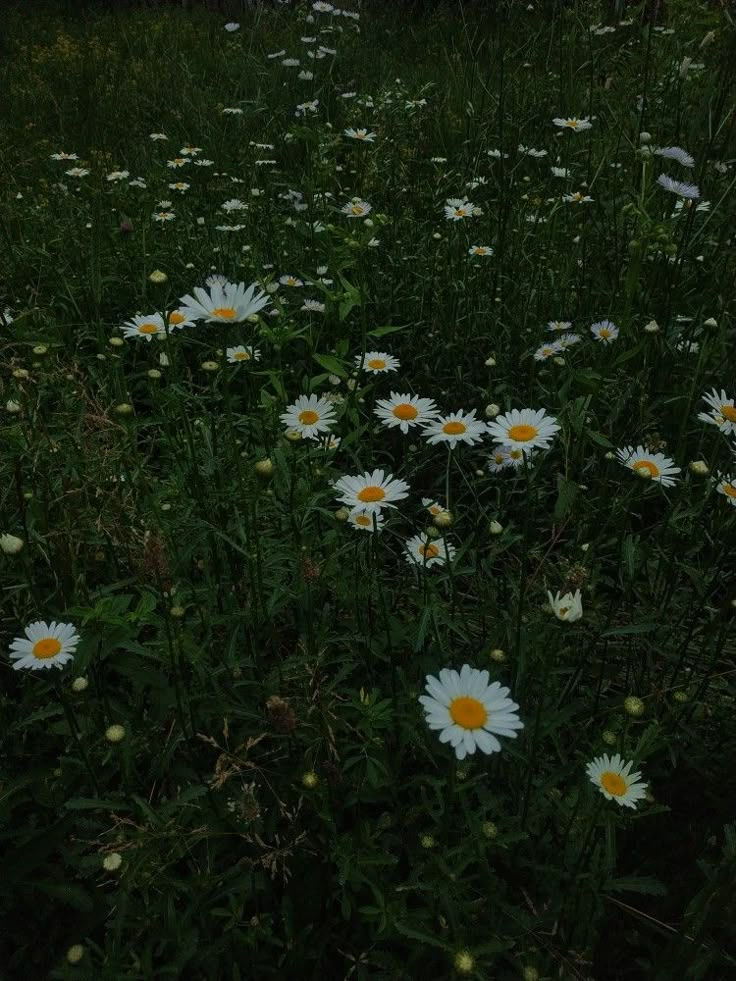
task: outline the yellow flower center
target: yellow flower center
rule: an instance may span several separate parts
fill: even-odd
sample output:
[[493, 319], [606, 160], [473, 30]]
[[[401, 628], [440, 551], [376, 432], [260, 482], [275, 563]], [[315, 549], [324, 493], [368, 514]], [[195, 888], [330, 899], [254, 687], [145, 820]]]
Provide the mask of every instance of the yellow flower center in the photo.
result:
[[234, 319], [237, 315], [237, 310], [232, 307], [223, 307], [219, 308], [212, 309], [212, 315], [224, 319], [229, 320]]
[[567, 126], [574, 129], [578, 127], [578, 123], [579, 124], [577, 119], [571, 119], [566, 122]]
[[467, 427], [461, 422], [456, 421], [452, 421], [444, 424], [442, 428], [443, 433], [450, 435], [460, 435], [466, 432]]
[[652, 462], [648, 460], [641, 460], [636, 462], [633, 466], [634, 471], [640, 476], [647, 478], [654, 478], [659, 476], [660, 472], [657, 466]]
[[435, 545], [430, 543], [425, 545], [423, 544], [419, 546], [418, 551], [421, 556], [426, 560], [429, 560], [438, 557], [440, 553], [439, 548]]
[[354, 519], [355, 524], [359, 525], [363, 527], [367, 527], [372, 526], [372, 522], [370, 518], [366, 515], [357, 515]]
[[379, 358], [375, 358], [377, 359], [372, 359], [367, 362], [367, 367], [371, 369], [377, 370], [381, 370], [386, 368], [386, 360]]
[[363, 206], [356, 204], [351, 206], [351, 211], [353, 215], [359, 216], [363, 214]]
[[515, 442], [526, 442], [534, 438], [538, 435], [538, 429], [532, 425], [524, 424], [519, 424], [517, 425], [511, 426], [508, 432], [508, 436]]
[[475, 729], [484, 726], [488, 718], [488, 713], [481, 702], [471, 696], [461, 696], [452, 700], [449, 711], [454, 723], [465, 729]]
[[367, 503], [371, 503], [380, 501], [384, 499], [386, 495], [384, 490], [382, 487], [375, 485], [369, 485], [360, 490], [357, 495], [358, 500]]
[[724, 494], [731, 498], [736, 498], [736, 486], [730, 483], [723, 483], [721, 486]]
[[58, 654], [62, 646], [60, 642], [55, 638], [44, 638], [34, 643], [32, 650], [32, 655], [38, 659], [48, 659]]
[[174, 325], [178, 325], [184, 322], [186, 319], [185, 315], [184, 315], [178, 311], [173, 311], [169, 316], [169, 320], [170, 324]]
[[605, 339], [610, 338], [611, 336], [611, 332], [609, 329], [605, 328], [601, 328], [599, 331], [599, 336]]
[[286, 281], [286, 285], [292, 287], [296, 286], [297, 282], [297, 280], [293, 277], [288, 277]]
[[394, 407], [393, 414], [396, 418], [403, 420], [412, 420], [416, 418], [418, 414], [418, 411], [415, 406], [410, 403], [401, 403]]
[[147, 322], [140, 325], [138, 329], [140, 333], [149, 335], [157, 333], [159, 329], [157, 324], [151, 322]]
[[721, 405], [721, 415], [730, 422], [736, 422], [736, 407], [732, 405]]
[[476, 247], [473, 252], [477, 255], [484, 255], [486, 250], [482, 247]]
[[622, 796], [626, 793], [628, 786], [625, 780], [620, 774], [610, 771], [606, 771], [600, 777], [601, 786], [610, 794], [617, 797]]
[[360, 140], [362, 140], [366, 138], [366, 133], [363, 131], [357, 131], [356, 134], [356, 138]]
[[299, 415], [299, 421], [304, 425], [312, 425], [319, 421], [319, 414], [313, 410], [304, 410]]
[[250, 360], [250, 354], [246, 351], [238, 351], [240, 352], [235, 352], [233, 356], [235, 360], [239, 361], [243, 361]]
[[465, 217], [466, 215], [466, 210], [462, 208], [460, 208], [455, 211], [456, 216], [461, 217]]

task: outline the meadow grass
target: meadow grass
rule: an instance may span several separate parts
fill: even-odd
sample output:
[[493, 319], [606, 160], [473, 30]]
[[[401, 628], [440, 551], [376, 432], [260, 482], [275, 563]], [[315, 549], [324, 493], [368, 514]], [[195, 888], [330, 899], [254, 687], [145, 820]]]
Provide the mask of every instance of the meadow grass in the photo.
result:
[[420, 17], [395, 4], [253, 6], [229, 17], [204, 10], [47, 3], [2, 8], [0, 260], [2, 692], [3, 979], [452, 979], [719, 979], [734, 976], [733, 895], [736, 849], [733, 713], [736, 513], [733, 202], [735, 34], [727, 7], [673, 2], [659, 23], [638, 4], [434, 4]]

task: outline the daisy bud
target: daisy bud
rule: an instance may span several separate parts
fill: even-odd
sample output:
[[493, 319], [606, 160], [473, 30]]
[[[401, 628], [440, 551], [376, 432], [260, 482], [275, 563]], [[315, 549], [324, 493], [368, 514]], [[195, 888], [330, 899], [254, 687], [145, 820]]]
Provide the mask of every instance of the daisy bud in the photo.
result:
[[606, 730], [602, 732], [601, 738], [605, 744], [611, 746], [615, 745], [617, 738], [616, 734], [610, 730]]
[[639, 136], [639, 140], [640, 144], [646, 144], [650, 143], [652, 139], [652, 135], [648, 132], [642, 131]]
[[488, 418], [494, 418], [499, 414], [500, 410], [500, 406], [494, 403], [489, 403], [485, 408], [485, 416]]
[[524, 981], [539, 981], [540, 976], [536, 968], [532, 966], [526, 966], [523, 971], [522, 977]]
[[254, 466], [255, 471], [260, 477], [269, 478], [273, 473], [274, 468], [272, 460], [269, 458], [264, 458], [264, 459], [257, 461]]
[[148, 377], [155, 380], [162, 378], [162, 372], [157, 369], [149, 369], [147, 372]]
[[105, 738], [112, 743], [119, 743], [126, 737], [126, 729], [121, 725], [117, 724], [113, 724], [106, 729], [105, 734]]
[[162, 367], [169, 367], [170, 363], [168, 356], [163, 352], [159, 354], [159, 362]]
[[124, 340], [120, 337], [114, 336], [109, 339], [109, 344], [114, 347], [122, 347], [124, 344]]
[[607, 460], [613, 460], [616, 458], [614, 453], [612, 451], [608, 451], [603, 457]]
[[75, 944], [69, 948], [66, 954], [66, 959], [69, 964], [76, 964], [80, 962], [84, 956], [85, 952], [84, 946], [80, 944]]
[[348, 520], [350, 512], [345, 508], [341, 508], [334, 512], [334, 516], [337, 521], [342, 523]]
[[4, 554], [11, 555], [18, 554], [23, 548], [25, 543], [24, 540], [16, 536], [9, 534], [2, 534], [0, 537], [0, 549]]
[[332, 386], [337, 386], [342, 382], [339, 376], [332, 374], [328, 376], [328, 380]]
[[11, 400], [6, 401], [6, 411], [11, 414], [17, 414], [21, 412], [21, 405], [17, 401]]
[[693, 475], [702, 476], [707, 475], [710, 471], [710, 469], [705, 461], [701, 460], [695, 460], [688, 463], [688, 468]]
[[710, 328], [714, 328], [718, 326], [718, 321], [714, 318], [711, 317], [705, 320], [703, 325]]
[[201, 363], [201, 367], [203, 371], [209, 372], [213, 372], [217, 371], [219, 366], [215, 361], [208, 360]]
[[301, 782], [304, 787], [308, 789], [313, 789], [317, 787], [319, 783], [319, 776], [313, 771], [308, 771], [303, 774]]
[[583, 552], [587, 552], [589, 550], [590, 544], [591, 543], [585, 543], [581, 545], [581, 549]]
[[494, 357], [490, 357], [485, 360], [484, 364], [488, 367], [492, 367], [496, 365], [496, 361]]
[[150, 273], [148, 278], [151, 283], [158, 285], [164, 284], [168, 281], [168, 277], [166, 273], [160, 270], [156, 269]]
[[176, 605], [171, 607], [169, 611], [170, 616], [175, 619], [182, 619], [185, 615], [185, 608], [181, 606]]
[[635, 696], [628, 696], [624, 702], [624, 709], [629, 716], [636, 718], [638, 718], [644, 715], [646, 709], [643, 701], [639, 698]]
[[490, 651], [489, 656], [491, 660], [498, 663], [502, 663], [506, 661], [507, 656], [505, 651], [497, 648]]
[[565, 363], [564, 358], [557, 356], [552, 359], [554, 363], [556, 365], [561, 367], [565, 365]]
[[458, 974], [466, 975], [472, 973], [475, 968], [475, 962], [474, 958], [468, 950], [462, 950], [457, 952], [454, 958], [454, 967]]
[[84, 691], [88, 688], [89, 682], [87, 678], [83, 676], [81, 676], [74, 679], [71, 686], [73, 691], [76, 693], [80, 693]]
[[489, 533], [495, 536], [502, 534], [504, 529], [502, 525], [496, 520], [492, 520], [489, 525]]
[[426, 533], [429, 538], [437, 538], [440, 534], [439, 530], [435, 527], [429, 526]]
[[673, 697], [674, 700], [679, 703], [685, 703], [689, 700], [688, 693], [682, 690], [674, 692]]
[[114, 852], [107, 855], [103, 858], [102, 864], [105, 871], [112, 872], [117, 871], [122, 864], [122, 856], [118, 853]]
[[351, 378], [346, 381], [346, 386], [350, 392], [355, 390], [357, 383], [357, 379]]
[[489, 840], [496, 840], [498, 833], [497, 825], [493, 822], [487, 821], [482, 824], [481, 829], [484, 836]]
[[48, 346], [41, 344], [34, 346], [33, 353], [37, 355], [45, 355], [48, 351]]
[[452, 513], [449, 511], [443, 511], [433, 517], [433, 522], [436, 527], [442, 529], [451, 527], [454, 520]]
[[441, 240], [442, 237], [440, 232], [435, 232], [432, 236], [434, 240]]
[[12, 373], [14, 378], [21, 380], [25, 380], [29, 378], [30, 374], [28, 370], [23, 368], [16, 368]]
[[294, 442], [298, 442], [301, 438], [301, 434], [295, 430], [288, 430], [282, 435], [289, 441]]
[[131, 416], [134, 412], [134, 407], [129, 403], [122, 403], [115, 406], [114, 410], [116, 414], [123, 416]]
[[419, 840], [420, 846], [426, 850], [430, 850], [436, 847], [437, 842], [435, 838], [430, 834], [421, 834]]

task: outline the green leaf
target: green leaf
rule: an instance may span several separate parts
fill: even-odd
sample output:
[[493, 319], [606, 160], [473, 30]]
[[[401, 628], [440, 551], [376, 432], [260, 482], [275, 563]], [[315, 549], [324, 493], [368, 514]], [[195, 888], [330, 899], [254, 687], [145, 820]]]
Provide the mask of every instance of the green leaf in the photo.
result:
[[404, 330], [405, 330], [407, 325], [383, 325], [367, 332], [368, 336], [377, 337], [381, 337]]
[[316, 362], [329, 373], [337, 375], [342, 378], [348, 377], [348, 373], [343, 363], [332, 355], [326, 355], [314, 354], [312, 359]]
[[602, 434], [588, 429], [587, 434], [588, 438], [597, 445], [608, 449], [613, 448], [614, 444], [606, 437]]
[[566, 515], [571, 509], [578, 495], [579, 489], [575, 482], [564, 479], [558, 480], [558, 495], [554, 510], [554, 521], [557, 523], [561, 522]]
[[660, 896], [667, 895], [668, 891], [664, 884], [652, 877], [648, 876], [631, 876], [612, 880], [607, 883], [604, 888], [609, 891], [616, 892], [631, 892], [643, 894]]
[[423, 933], [397, 920], [394, 925], [398, 932], [405, 936], [442, 950], [448, 952], [452, 949], [448, 944], [431, 935]]

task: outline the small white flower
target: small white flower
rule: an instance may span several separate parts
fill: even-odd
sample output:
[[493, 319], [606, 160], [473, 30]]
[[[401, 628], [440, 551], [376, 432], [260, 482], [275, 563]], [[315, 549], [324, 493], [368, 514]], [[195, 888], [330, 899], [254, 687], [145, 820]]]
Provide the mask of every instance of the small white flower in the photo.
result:
[[574, 593], [567, 593], [562, 597], [558, 591], [554, 596], [551, 592], [547, 593], [551, 609], [559, 620], [571, 623], [581, 619], [583, 615], [582, 600], [581, 593], [578, 588]]
[[570, 130], [576, 133], [585, 131], [592, 128], [592, 124], [587, 117], [580, 119], [576, 117], [569, 117], [565, 118], [557, 117], [552, 120], [556, 126]]
[[645, 798], [647, 785], [638, 781], [641, 776], [641, 772], [630, 773], [634, 763], [630, 761], [625, 764], [619, 754], [610, 757], [606, 754], [596, 758], [586, 766], [586, 773], [593, 784], [598, 787], [600, 791], [607, 800], [615, 800], [619, 805], [635, 809], [638, 801]]
[[54, 621], [50, 624], [42, 621], [35, 621], [25, 628], [25, 638], [16, 638], [10, 646], [10, 658], [15, 662], [12, 667], [16, 670], [25, 669], [47, 669], [55, 666], [60, 668], [72, 658], [80, 639], [73, 625]]
[[662, 173], [657, 179], [657, 183], [664, 189], [679, 196], [679, 197], [690, 200], [697, 200], [700, 196], [700, 189], [695, 185], [690, 183], [677, 181]]
[[285, 412], [281, 414], [280, 419], [284, 426], [291, 430], [298, 432], [303, 438], [313, 439], [318, 438], [320, 434], [328, 432], [336, 421], [334, 405], [329, 400], [313, 395], [300, 395], [294, 403], [288, 406]]
[[452, 560], [455, 554], [455, 548], [442, 537], [432, 538], [423, 533], [413, 537], [407, 541], [404, 547], [405, 557], [410, 564], [430, 568], [435, 565], [442, 565]]

